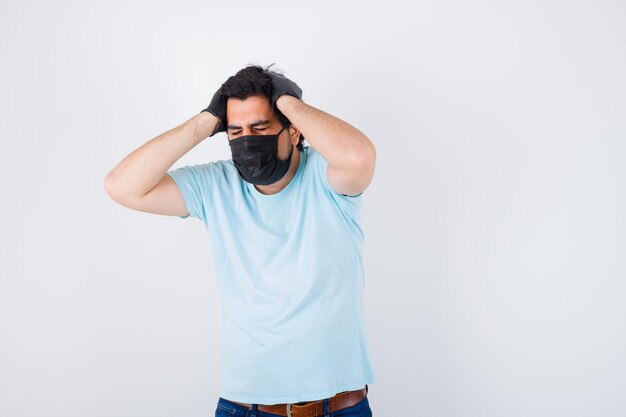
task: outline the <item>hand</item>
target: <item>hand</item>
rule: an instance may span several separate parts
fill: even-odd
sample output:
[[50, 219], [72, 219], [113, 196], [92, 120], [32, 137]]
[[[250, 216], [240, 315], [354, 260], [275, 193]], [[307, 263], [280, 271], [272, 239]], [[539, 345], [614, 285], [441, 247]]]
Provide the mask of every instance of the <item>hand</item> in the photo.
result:
[[226, 131], [226, 105], [227, 99], [222, 95], [222, 91], [221, 86], [215, 93], [208, 107], [201, 111], [205, 111], [209, 112], [218, 118], [220, 122], [216, 127], [214, 131], [208, 136], [211, 137], [217, 133]]
[[272, 83], [271, 102], [273, 107], [278, 98], [282, 95], [287, 94], [295, 97], [302, 100], [302, 91], [300, 87], [294, 82], [284, 76], [280, 74], [275, 73], [271, 71], [264, 71], [271, 79]]
[[276, 102], [281, 95], [290, 95], [299, 99], [302, 100], [302, 89], [294, 82], [282, 75], [271, 71], [264, 71], [264, 73], [270, 77], [272, 86], [270, 97], [271, 106], [273, 110], [277, 115], [282, 124], [285, 125], [289, 120], [282, 114], [276, 105]]

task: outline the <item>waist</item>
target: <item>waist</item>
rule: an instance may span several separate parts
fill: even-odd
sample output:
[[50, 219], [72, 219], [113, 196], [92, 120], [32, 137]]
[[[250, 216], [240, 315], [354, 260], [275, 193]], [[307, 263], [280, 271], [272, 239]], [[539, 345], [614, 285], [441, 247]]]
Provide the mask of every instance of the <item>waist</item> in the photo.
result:
[[[334, 396], [329, 398], [346, 395], [346, 393], [362, 393], [364, 397], [367, 393], [367, 385], [362, 388], [357, 390], [349, 391], [343, 391], [334, 395]], [[304, 401], [293, 404], [300, 405], [304, 405], [315, 402], [319, 401], [323, 401], [325, 399], [318, 399], [316, 400]], [[252, 407], [252, 404], [244, 403], [231, 400], [227, 400], [233, 403], [238, 404], [250, 408]], [[288, 404], [273, 404], [270, 406], [285, 406]], [[263, 406], [263, 404], [258, 404], [259, 406]], [[265, 405], [268, 406], [270, 405]]]

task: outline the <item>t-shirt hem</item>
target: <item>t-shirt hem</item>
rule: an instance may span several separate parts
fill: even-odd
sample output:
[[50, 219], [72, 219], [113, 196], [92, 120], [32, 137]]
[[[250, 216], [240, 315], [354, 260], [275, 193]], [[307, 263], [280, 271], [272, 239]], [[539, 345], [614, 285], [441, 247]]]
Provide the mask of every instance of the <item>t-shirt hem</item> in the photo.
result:
[[316, 393], [309, 393], [294, 397], [285, 396], [283, 397], [267, 397], [263, 398], [259, 397], [249, 397], [236, 394], [230, 394], [226, 391], [220, 393], [220, 397], [228, 400], [252, 404], [263, 404], [268, 405], [286, 403], [294, 403], [306, 401], [314, 401], [329, 398], [341, 392], [348, 391], [357, 390], [375, 383], [375, 379], [371, 378], [360, 384], [353, 384], [340, 386], [336, 389], [323, 391]]

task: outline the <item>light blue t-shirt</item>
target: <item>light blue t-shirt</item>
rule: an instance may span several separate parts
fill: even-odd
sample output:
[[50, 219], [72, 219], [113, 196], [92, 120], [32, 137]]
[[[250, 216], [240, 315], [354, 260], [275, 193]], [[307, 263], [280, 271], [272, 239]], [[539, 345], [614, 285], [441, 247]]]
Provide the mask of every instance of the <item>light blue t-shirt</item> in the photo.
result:
[[220, 396], [233, 401], [262, 404], [293, 403], [327, 398], [340, 392], [359, 389], [376, 381], [369, 355], [362, 300], [364, 273], [361, 255], [363, 236], [358, 217], [362, 194], [353, 197], [335, 193], [329, 186], [326, 176], [327, 161], [309, 145], [300, 151], [300, 164], [294, 177], [287, 186], [277, 194], [265, 195], [240, 177], [231, 159], [183, 167], [168, 171], [181, 191], [190, 214], [182, 218], [194, 217], [201, 220], [209, 233], [218, 282], [222, 316], [221, 341]]

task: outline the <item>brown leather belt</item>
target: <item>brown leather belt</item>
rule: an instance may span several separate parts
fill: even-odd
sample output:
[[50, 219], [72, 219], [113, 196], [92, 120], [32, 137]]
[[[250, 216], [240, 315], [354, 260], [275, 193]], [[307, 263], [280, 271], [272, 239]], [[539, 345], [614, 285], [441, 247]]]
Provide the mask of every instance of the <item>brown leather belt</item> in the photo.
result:
[[[268, 405], [258, 404], [258, 410], [288, 417], [315, 417], [324, 415], [324, 399], [321, 400], [289, 404], [285, 403]], [[368, 387], [366, 386], [359, 390], [349, 391], [345, 391], [337, 394], [330, 398], [329, 411], [332, 412], [346, 408], [355, 405], [367, 395], [368, 391]], [[251, 408], [251, 404], [244, 403], [228, 400], [228, 401]]]

